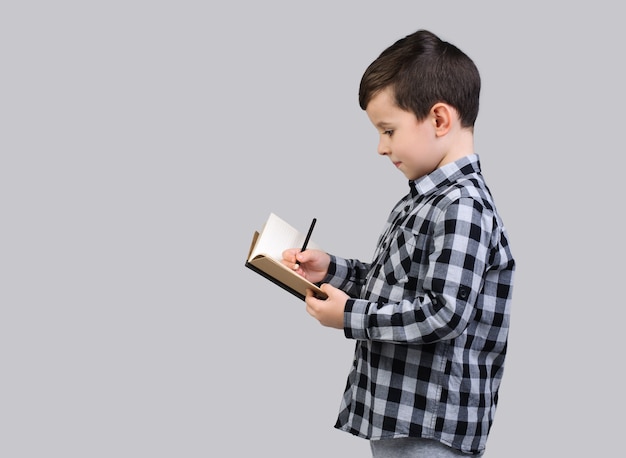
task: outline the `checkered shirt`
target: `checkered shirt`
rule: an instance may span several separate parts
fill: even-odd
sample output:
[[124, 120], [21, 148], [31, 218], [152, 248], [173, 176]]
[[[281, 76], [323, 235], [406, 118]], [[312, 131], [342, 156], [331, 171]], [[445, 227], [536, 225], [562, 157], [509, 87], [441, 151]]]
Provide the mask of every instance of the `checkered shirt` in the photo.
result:
[[477, 454], [483, 451], [494, 416], [503, 372], [509, 325], [511, 296], [515, 266], [505, 229], [481, 173], [479, 156], [471, 155], [439, 168], [430, 174], [409, 183], [410, 191], [393, 209], [380, 237], [371, 264], [331, 255], [331, 264], [325, 281], [347, 292], [352, 297], [347, 302], [344, 315], [344, 330], [346, 337], [356, 340], [355, 355], [335, 427], [367, 439], [410, 437], [432, 438], [466, 453]]

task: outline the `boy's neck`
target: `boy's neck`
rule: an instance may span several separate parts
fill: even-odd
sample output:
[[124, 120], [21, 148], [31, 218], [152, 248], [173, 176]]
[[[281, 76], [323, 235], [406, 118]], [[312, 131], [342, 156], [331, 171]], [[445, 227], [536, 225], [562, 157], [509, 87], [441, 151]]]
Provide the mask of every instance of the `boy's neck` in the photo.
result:
[[449, 133], [447, 137], [448, 143], [446, 153], [439, 165], [442, 166], [456, 161], [461, 158], [474, 154], [474, 138], [472, 129], [464, 128]]

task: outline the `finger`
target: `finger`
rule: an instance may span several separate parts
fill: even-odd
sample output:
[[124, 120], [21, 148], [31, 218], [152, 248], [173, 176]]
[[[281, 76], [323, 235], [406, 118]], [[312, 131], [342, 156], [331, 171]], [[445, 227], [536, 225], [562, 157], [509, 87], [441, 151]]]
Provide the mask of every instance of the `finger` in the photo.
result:
[[291, 262], [295, 262], [297, 250], [296, 248], [291, 248], [283, 251], [282, 254], [283, 259]]
[[303, 263], [311, 261], [314, 257], [314, 251], [312, 250], [306, 250], [304, 251], [296, 250], [295, 255], [296, 260], [302, 263]]
[[298, 269], [300, 267], [296, 260], [283, 257], [283, 258], [280, 262], [287, 267], [294, 270]]
[[305, 301], [307, 305], [307, 307], [313, 310], [317, 309], [319, 306], [318, 301], [319, 303], [319, 299], [315, 296], [313, 291], [311, 289], [307, 289], [306, 292]]
[[328, 283], [324, 283], [320, 285], [320, 289], [330, 298], [330, 297], [332, 293], [335, 289], [333, 286]]
[[315, 318], [316, 315], [315, 310], [314, 304], [313, 302], [315, 299], [311, 290], [307, 288], [306, 293], [305, 302], [306, 306], [306, 310], [309, 315]]
[[282, 256], [281, 263], [286, 266], [290, 268], [295, 270], [299, 267], [298, 262], [296, 259], [296, 254], [298, 250], [294, 248], [290, 248], [292, 249], [287, 249], [282, 252]]

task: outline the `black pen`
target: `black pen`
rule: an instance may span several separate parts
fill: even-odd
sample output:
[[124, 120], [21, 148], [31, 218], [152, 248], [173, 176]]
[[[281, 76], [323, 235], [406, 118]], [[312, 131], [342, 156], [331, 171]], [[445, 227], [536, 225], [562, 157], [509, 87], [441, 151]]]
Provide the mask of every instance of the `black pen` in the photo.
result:
[[[313, 218], [312, 222], [310, 226], [304, 241], [301, 249], [300, 252], [304, 252], [306, 249], [316, 222], [316, 218]], [[299, 268], [299, 264], [296, 260], [296, 263], [294, 267], [295, 269]]]

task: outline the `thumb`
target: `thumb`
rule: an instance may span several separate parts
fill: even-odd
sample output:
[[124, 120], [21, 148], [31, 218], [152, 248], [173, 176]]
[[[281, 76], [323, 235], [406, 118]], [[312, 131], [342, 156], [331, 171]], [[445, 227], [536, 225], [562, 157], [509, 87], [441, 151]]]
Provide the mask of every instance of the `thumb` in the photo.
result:
[[333, 292], [337, 290], [338, 289], [328, 283], [324, 283], [320, 285], [320, 289], [328, 296], [330, 296]]
[[305, 252], [298, 251], [295, 256], [297, 261], [301, 262], [302, 263], [308, 262], [311, 258], [311, 252], [309, 251], [303, 251]]

